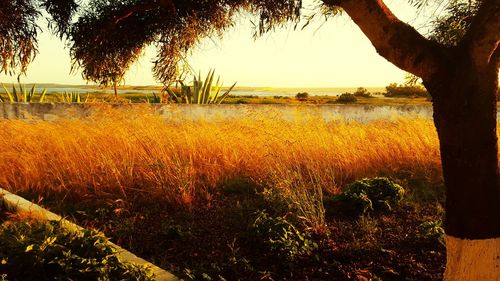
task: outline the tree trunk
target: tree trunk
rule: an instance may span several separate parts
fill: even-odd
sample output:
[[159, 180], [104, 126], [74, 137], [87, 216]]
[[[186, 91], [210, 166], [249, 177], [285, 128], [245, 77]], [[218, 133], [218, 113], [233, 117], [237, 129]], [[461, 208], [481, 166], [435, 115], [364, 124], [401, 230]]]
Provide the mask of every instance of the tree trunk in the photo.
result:
[[464, 56], [457, 55], [442, 72], [423, 82], [433, 98], [434, 120], [439, 137], [444, 180], [446, 187], [446, 206], [445, 225], [447, 248], [447, 266], [444, 280], [497, 280], [500, 276], [500, 188], [498, 172], [498, 152], [496, 126], [496, 99], [498, 88], [498, 70], [496, 65], [480, 67], [476, 66]]
[[116, 100], [118, 99], [117, 84], [115, 81], [113, 84], [114, 95]]

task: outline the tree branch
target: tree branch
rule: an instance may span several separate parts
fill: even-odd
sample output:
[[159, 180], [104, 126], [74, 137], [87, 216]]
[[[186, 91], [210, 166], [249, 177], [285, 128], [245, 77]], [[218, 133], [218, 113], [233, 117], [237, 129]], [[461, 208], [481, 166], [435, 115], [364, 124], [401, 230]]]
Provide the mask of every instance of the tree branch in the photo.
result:
[[395, 65], [404, 70], [420, 77], [425, 80], [431, 77], [433, 73], [437, 72], [442, 58], [441, 54], [444, 47], [425, 38], [412, 27], [398, 19], [381, 0], [323, 0], [324, 4], [338, 6], [344, 9], [356, 24], [368, 38], [379, 54]]
[[156, 1], [154, 0], [147, 3], [139, 3], [128, 7], [124, 9], [114, 16], [100, 32], [95, 38], [94, 41], [97, 42], [102, 39], [101, 35], [111, 31], [122, 21], [137, 13], [144, 12], [159, 8], [163, 8], [171, 12], [175, 13], [175, 6], [172, 0], [160, 0]]
[[162, 0], [158, 1], [153, 1], [149, 3], [145, 4], [144, 3], [140, 4], [135, 4], [120, 12], [120, 14], [115, 16], [114, 19], [114, 24], [118, 24], [121, 21], [129, 17], [134, 14], [139, 12], [143, 12], [147, 11], [160, 7], [167, 9], [171, 11], [175, 11], [175, 7], [174, 3], [170, 0]]
[[493, 54], [500, 44], [500, 0], [483, 0], [479, 9], [470, 26], [460, 44], [466, 47], [469, 51], [470, 56], [477, 65], [489, 64]]
[[496, 64], [497, 69], [498, 68], [500, 68], [500, 44], [493, 53], [492, 57], [491, 58], [491, 62], [495, 64]]

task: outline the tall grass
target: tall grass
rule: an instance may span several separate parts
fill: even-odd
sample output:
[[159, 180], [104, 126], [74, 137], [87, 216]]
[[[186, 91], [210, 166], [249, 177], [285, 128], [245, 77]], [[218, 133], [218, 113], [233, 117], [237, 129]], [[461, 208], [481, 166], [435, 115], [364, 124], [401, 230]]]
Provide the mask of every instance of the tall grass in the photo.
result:
[[[240, 119], [216, 118], [194, 121], [184, 116], [178, 116], [172, 120], [165, 120], [143, 108], [113, 109], [105, 106], [86, 119], [61, 119], [51, 122], [32, 120], [0, 120], [0, 186], [13, 191], [37, 190], [44, 192], [75, 192], [82, 195], [111, 193], [129, 197], [138, 192], [159, 195], [170, 201], [190, 205], [194, 200], [210, 198], [224, 183], [242, 180], [249, 181], [257, 185], [288, 190], [292, 200], [308, 195], [313, 201], [322, 196], [322, 192], [337, 192], [342, 185], [356, 178], [379, 175], [391, 175], [401, 172], [426, 176], [439, 175], [439, 150], [435, 130], [431, 121], [419, 119], [402, 119], [395, 121], [376, 121], [366, 124], [339, 120], [327, 122], [313, 115], [299, 114], [293, 118], [284, 118], [277, 113], [254, 113]], [[313, 190], [306, 189], [312, 184]]]

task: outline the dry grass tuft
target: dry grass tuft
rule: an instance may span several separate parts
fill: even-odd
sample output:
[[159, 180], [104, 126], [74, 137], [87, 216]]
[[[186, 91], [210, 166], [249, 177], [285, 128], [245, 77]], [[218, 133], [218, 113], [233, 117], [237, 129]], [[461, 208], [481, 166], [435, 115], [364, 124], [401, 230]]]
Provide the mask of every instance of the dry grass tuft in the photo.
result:
[[51, 122], [40, 121], [0, 120], [0, 186], [12, 191], [41, 190], [45, 192], [75, 192], [79, 194], [121, 193], [125, 196], [137, 192], [158, 194], [175, 203], [190, 204], [195, 200], [209, 198], [217, 188], [226, 182], [242, 179], [249, 180], [257, 185], [272, 186], [296, 191], [292, 198], [304, 197], [304, 187], [312, 183], [316, 191], [309, 191], [315, 196], [322, 196], [319, 191], [336, 192], [344, 184], [359, 177], [394, 174], [403, 171], [428, 177], [439, 175], [440, 164], [438, 141], [433, 124], [430, 120], [414, 119], [401, 119], [394, 121], [376, 121], [364, 124], [339, 120], [327, 122], [314, 115], [299, 114], [291, 119], [284, 118], [277, 113], [263, 115], [256, 112], [240, 119], [217, 118], [195, 121], [183, 116], [167, 121], [145, 109], [134, 109], [120, 110], [105, 108], [94, 113], [87, 119], [68, 119]]

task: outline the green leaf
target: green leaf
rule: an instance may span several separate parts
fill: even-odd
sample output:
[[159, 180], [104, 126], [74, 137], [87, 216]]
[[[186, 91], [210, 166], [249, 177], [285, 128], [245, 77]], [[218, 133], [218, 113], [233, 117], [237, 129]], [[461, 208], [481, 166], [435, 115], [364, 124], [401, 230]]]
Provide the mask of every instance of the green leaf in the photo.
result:
[[221, 97], [218, 103], [219, 104], [223, 103], [222, 102], [229, 94], [235, 86], [237, 82], [235, 82]]
[[12, 93], [13, 97], [13, 100], [14, 102], [18, 102], [19, 100], [17, 92], [17, 89], [16, 89], [14, 84], [12, 85], [13, 89], [13, 95]]
[[47, 93], [47, 89], [44, 89], [40, 97], [39, 102], [43, 102], [46, 94]]
[[4, 84], [2, 84], [3, 89], [4, 89], [7, 94], [7, 96], [8, 96], [11, 103], [15, 102], [14, 101], [13, 96], [9, 90], [8, 90]]
[[34, 84], [31, 89], [27, 96], [27, 97], [26, 101], [29, 102], [31, 102], [33, 98], [35, 95], [36, 89], [36, 85]]

